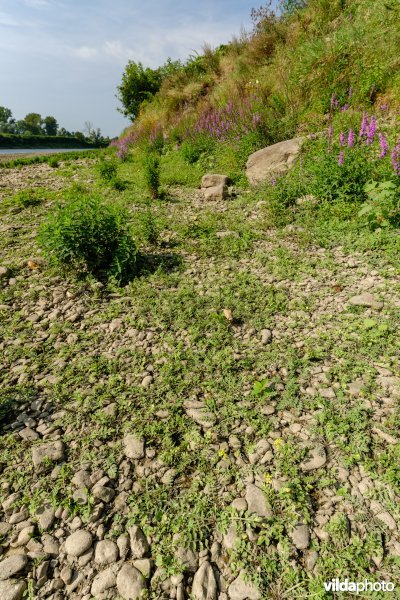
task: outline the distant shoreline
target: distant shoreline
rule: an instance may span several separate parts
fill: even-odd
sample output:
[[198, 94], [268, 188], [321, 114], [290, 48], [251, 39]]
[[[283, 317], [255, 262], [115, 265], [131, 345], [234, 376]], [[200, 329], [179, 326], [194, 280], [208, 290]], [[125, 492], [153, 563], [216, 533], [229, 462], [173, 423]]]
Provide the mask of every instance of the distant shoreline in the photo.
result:
[[29, 158], [35, 156], [41, 156], [55, 154], [60, 154], [68, 152], [75, 152], [91, 150], [95, 150], [98, 148], [71, 148], [65, 149], [59, 148], [31, 149], [26, 149], [26, 151], [21, 152], [21, 149], [13, 148], [15, 149], [4, 149], [0, 148], [0, 162], [6, 161], [13, 160], [17, 158]]

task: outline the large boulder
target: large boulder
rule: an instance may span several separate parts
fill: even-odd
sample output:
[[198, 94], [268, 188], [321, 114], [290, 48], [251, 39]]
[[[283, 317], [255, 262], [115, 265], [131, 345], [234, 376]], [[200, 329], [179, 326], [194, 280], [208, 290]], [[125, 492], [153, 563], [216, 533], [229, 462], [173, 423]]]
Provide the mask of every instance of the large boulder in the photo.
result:
[[251, 184], [257, 184], [275, 175], [282, 174], [292, 167], [300, 151], [305, 138], [300, 137], [280, 142], [262, 149], [250, 155], [246, 164], [246, 174], [248, 179]]

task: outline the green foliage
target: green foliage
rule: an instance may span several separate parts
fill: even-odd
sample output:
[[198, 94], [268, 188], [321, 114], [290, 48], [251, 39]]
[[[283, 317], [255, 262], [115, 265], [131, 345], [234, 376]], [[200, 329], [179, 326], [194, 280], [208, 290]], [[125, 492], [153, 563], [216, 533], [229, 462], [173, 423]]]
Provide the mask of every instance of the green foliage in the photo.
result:
[[103, 182], [107, 183], [111, 183], [116, 179], [118, 168], [117, 162], [113, 159], [106, 159], [103, 157], [101, 157], [97, 165], [97, 171], [100, 178]]
[[29, 188], [22, 190], [18, 191], [11, 199], [11, 201], [14, 206], [18, 206], [24, 208], [40, 204], [45, 196], [46, 192], [44, 189], [36, 188]]
[[380, 227], [400, 227], [400, 185], [390, 181], [384, 181], [380, 182], [374, 181], [365, 185], [364, 189], [368, 198], [358, 213], [359, 216], [365, 218], [369, 226], [373, 229]]
[[204, 136], [197, 136], [194, 140], [190, 139], [185, 139], [181, 146], [181, 152], [183, 157], [188, 164], [193, 164], [197, 162], [203, 155], [206, 155], [212, 151], [215, 145], [212, 139]]
[[148, 191], [153, 199], [157, 199], [159, 196], [160, 170], [160, 158], [155, 152], [149, 152], [145, 155], [144, 164], [145, 178]]
[[81, 193], [77, 195], [64, 206], [60, 205], [51, 211], [47, 219], [41, 227], [38, 238], [39, 244], [50, 261], [65, 270], [71, 269], [79, 273], [89, 273], [99, 277], [113, 277], [120, 283], [133, 275], [135, 271], [137, 250], [128, 221], [127, 213], [117, 205], [106, 204], [100, 197]]
[[150, 98], [159, 90], [162, 80], [162, 76], [159, 70], [154, 70], [150, 68], [145, 69], [141, 63], [136, 63], [133, 61], [129, 61], [122, 76], [122, 81], [118, 88], [117, 98], [119, 99], [123, 107], [120, 112], [133, 120], [137, 117], [141, 104]]
[[48, 165], [52, 168], [58, 168], [60, 163], [59, 162], [57, 158], [57, 157], [52, 156], [47, 162]]
[[154, 215], [151, 210], [149, 205], [146, 210], [138, 214], [135, 223], [135, 232], [139, 239], [151, 244], [156, 244], [158, 240], [159, 236], [159, 228], [156, 220]]

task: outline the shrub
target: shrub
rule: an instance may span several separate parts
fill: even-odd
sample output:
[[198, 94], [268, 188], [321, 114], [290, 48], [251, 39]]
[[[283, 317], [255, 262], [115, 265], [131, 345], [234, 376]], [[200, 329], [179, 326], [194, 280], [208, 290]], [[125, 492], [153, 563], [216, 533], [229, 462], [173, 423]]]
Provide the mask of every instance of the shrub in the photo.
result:
[[128, 217], [125, 211], [116, 205], [108, 205], [96, 195], [80, 194], [63, 206], [59, 205], [50, 214], [47, 220], [40, 228], [38, 241], [48, 259], [55, 264], [65, 270], [71, 269], [80, 273], [90, 273], [98, 277], [112, 277], [121, 282], [134, 274], [135, 270], [137, 250], [130, 228], [127, 224]]
[[98, 173], [101, 180], [107, 183], [109, 183], [116, 179], [117, 171], [118, 167], [116, 162], [112, 159], [106, 160], [102, 157], [98, 163], [97, 166]]
[[358, 213], [359, 216], [366, 219], [369, 226], [373, 229], [380, 227], [400, 227], [400, 187], [398, 181], [397, 184], [391, 181], [385, 181], [379, 182], [374, 181], [365, 185], [365, 191], [368, 198]]
[[47, 162], [50, 167], [53, 168], [58, 168], [59, 166], [59, 162], [56, 157], [50, 157]]
[[215, 144], [211, 138], [207, 138], [204, 136], [198, 136], [197, 138], [191, 139], [187, 139], [182, 143], [181, 150], [182, 155], [185, 161], [189, 164], [193, 164], [197, 162], [202, 156], [210, 153], [213, 149]]
[[158, 155], [152, 152], [148, 152], [145, 157], [144, 164], [145, 178], [147, 187], [150, 194], [153, 199], [157, 199], [159, 196], [160, 168], [160, 159]]
[[151, 244], [156, 244], [158, 240], [159, 236], [159, 229], [157, 223], [149, 205], [146, 210], [138, 215], [136, 220], [136, 224], [135, 231], [138, 235], [139, 239]]

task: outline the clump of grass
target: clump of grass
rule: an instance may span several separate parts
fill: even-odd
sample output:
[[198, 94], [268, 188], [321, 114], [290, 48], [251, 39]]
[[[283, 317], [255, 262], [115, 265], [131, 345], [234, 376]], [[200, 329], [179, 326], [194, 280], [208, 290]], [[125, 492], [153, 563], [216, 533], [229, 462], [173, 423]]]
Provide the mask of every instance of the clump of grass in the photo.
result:
[[101, 198], [95, 195], [80, 194], [64, 205], [58, 205], [49, 215], [45, 223], [41, 226], [38, 238], [39, 244], [42, 248], [45, 256], [54, 264], [64, 270], [71, 270], [81, 274], [90, 273], [97, 277], [113, 278], [119, 282], [126, 280], [135, 273], [137, 250], [126, 212], [117, 205], [106, 204]]
[[160, 175], [160, 157], [154, 152], [148, 152], [145, 157], [144, 164], [144, 170], [146, 183], [148, 191], [152, 199], [156, 199], [159, 197]]
[[100, 179], [105, 183], [111, 183], [116, 180], [118, 168], [116, 161], [112, 159], [107, 159], [107, 160], [103, 157], [101, 157], [97, 165], [97, 171]]

